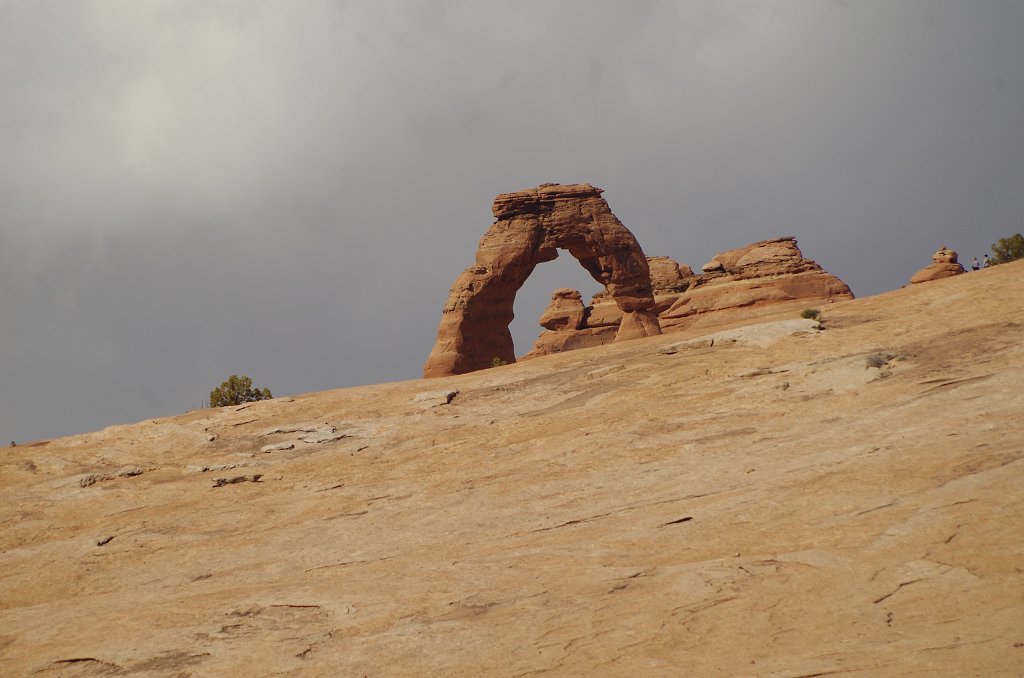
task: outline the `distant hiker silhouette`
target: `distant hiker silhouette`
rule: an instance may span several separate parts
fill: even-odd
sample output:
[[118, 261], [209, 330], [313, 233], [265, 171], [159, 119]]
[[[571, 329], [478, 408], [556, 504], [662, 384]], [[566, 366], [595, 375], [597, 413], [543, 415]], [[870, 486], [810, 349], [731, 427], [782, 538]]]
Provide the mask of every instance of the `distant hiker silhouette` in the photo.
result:
[[990, 266], [991, 262], [989, 257], [986, 253], [984, 256], [983, 266], [986, 268]]
[[979, 263], [977, 258], [975, 257], [972, 262], [971, 266], [972, 270], [976, 271], [979, 270]]

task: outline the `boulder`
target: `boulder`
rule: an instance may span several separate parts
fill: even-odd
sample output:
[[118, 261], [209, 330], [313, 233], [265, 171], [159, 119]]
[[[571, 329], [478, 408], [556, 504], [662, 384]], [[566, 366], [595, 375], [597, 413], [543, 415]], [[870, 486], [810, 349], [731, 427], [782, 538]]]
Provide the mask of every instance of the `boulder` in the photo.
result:
[[689, 266], [679, 263], [667, 256], [647, 257], [651, 274], [652, 286], [656, 295], [660, 292], [680, 292], [686, 289], [694, 275]]
[[542, 327], [552, 331], [569, 330], [577, 330], [584, 327], [585, 311], [580, 291], [569, 288], [561, 288], [553, 291], [551, 303], [541, 316], [539, 323]]
[[910, 280], [910, 284], [917, 284], [961, 274], [966, 271], [958, 261], [958, 253], [943, 246], [932, 256], [932, 263], [914, 274]]

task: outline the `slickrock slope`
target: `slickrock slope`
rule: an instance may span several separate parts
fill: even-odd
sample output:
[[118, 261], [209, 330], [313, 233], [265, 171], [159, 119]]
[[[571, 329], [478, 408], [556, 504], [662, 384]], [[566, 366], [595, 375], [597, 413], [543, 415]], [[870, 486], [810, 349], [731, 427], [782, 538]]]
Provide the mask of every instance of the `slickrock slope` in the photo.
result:
[[825, 308], [823, 331], [792, 313], [706, 335], [697, 329], [567, 353], [465, 375], [347, 389], [188, 414], [5, 450], [0, 474], [0, 674], [41, 676], [444, 675], [1014, 676], [1024, 670], [1024, 416], [1024, 268], [1024, 261]]

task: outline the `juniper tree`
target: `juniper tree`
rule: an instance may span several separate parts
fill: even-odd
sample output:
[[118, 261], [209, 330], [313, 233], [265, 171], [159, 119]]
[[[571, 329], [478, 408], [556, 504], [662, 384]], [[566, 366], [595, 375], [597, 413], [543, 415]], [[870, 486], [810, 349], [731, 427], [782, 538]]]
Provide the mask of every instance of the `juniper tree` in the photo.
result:
[[990, 260], [992, 264], [998, 264], [1005, 263], [1019, 259], [1024, 258], [1024, 235], [1019, 233], [1012, 236], [999, 239], [998, 242], [992, 245], [991, 249], [994, 255]]
[[269, 399], [273, 397], [268, 388], [259, 389], [253, 388], [251, 378], [247, 376], [232, 375], [224, 382], [210, 392], [209, 403], [211, 407], [219, 407], [246, 403]]

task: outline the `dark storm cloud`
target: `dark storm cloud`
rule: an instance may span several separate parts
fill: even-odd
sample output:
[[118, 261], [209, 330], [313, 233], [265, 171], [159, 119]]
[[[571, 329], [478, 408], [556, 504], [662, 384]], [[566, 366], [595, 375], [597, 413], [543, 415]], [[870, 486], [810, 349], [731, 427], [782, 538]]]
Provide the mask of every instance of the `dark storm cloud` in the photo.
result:
[[[0, 4], [0, 435], [22, 441], [183, 411], [234, 371], [282, 394], [416, 376], [430, 347], [448, 287], [490, 223], [493, 195], [550, 181], [588, 181], [597, 185], [649, 254], [668, 254], [697, 268], [717, 251], [780, 235], [796, 235], [804, 251], [864, 295], [899, 287], [944, 243], [969, 260], [997, 238], [1020, 230], [1024, 207], [1023, 62], [1024, 5], [1013, 2], [496, 2], [66, 2], [27, 0]], [[525, 352], [552, 287], [595, 287], [566, 256], [539, 269], [521, 293], [514, 329], [519, 350]]]

